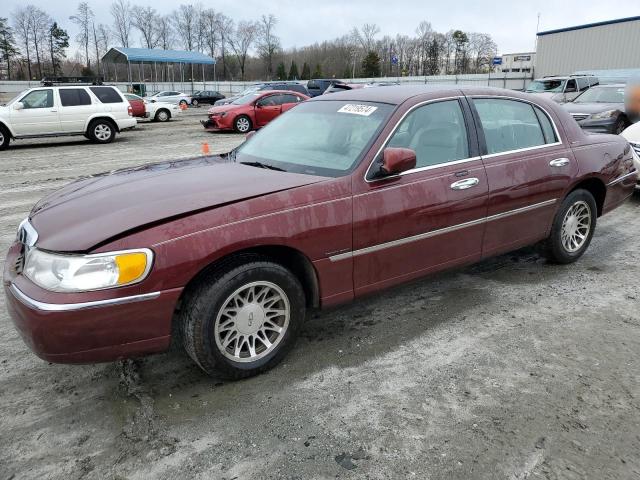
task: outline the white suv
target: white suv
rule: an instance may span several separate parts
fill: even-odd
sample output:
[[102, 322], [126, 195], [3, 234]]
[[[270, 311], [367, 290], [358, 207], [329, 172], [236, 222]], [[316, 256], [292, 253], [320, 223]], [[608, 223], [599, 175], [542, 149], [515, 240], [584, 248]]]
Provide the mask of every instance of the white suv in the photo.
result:
[[97, 143], [110, 143], [115, 137], [117, 132], [135, 127], [137, 123], [132, 114], [131, 108], [127, 100], [114, 86], [47, 86], [29, 89], [21, 93], [5, 106], [0, 106], [0, 150], [7, 148], [11, 139], [72, 135], [83, 135]]

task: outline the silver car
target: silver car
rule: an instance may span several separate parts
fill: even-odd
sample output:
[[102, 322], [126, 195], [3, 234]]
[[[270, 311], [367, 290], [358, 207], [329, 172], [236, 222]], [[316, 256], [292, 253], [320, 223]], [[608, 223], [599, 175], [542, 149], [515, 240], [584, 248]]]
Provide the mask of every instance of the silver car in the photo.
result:
[[561, 76], [545, 77], [533, 80], [527, 87], [525, 91], [529, 93], [537, 94], [548, 97], [553, 100], [559, 103], [564, 103], [569, 102], [591, 87], [600, 83], [597, 77], [588, 75], [574, 76]]
[[191, 96], [181, 92], [173, 91], [161, 91], [159, 92], [155, 92], [143, 98], [149, 103], [159, 102], [172, 103], [184, 105], [189, 105], [193, 102]]

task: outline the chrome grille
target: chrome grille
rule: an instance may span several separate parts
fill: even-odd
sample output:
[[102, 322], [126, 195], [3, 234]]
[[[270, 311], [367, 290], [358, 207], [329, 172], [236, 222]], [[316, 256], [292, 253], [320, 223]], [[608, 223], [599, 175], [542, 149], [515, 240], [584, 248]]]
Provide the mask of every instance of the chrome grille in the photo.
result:
[[583, 114], [571, 113], [572, 117], [577, 121], [581, 121], [585, 119], [590, 115], [586, 114]]

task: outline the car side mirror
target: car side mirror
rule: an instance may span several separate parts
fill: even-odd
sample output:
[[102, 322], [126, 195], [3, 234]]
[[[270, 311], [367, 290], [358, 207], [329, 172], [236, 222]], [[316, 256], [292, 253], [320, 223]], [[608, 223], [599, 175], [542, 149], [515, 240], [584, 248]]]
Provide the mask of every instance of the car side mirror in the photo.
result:
[[380, 168], [380, 172], [383, 176], [396, 175], [415, 168], [416, 164], [416, 153], [413, 149], [404, 148], [388, 147], [384, 149], [383, 154], [382, 164]]
[[24, 109], [24, 104], [21, 102], [17, 102], [13, 104], [13, 109], [16, 110], [20, 110]]

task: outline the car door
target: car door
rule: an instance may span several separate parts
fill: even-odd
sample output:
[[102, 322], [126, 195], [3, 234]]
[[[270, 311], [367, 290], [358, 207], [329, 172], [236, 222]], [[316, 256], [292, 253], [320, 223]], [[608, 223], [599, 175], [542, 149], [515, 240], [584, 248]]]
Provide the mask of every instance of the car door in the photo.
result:
[[284, 99], [282, 94], [270, 94], [262, 97], [255, 102], [255, 110], [256, 126], [260, 127], [265, 125], [275, 118], [281, 113], [282, 107], [282, 103]]
[[83, 88], [60, 88], [58, 92], [60, 100], [59, 114], [61, 130], [66, 133], [74, 133], [83, 132], [87, 124], [87, 120], [95, 110], [92, 100], [88, 92]]
[[545, 237], [562, 195], [577, 172], [577, 165], [570, 147], [554, 123], [559, 121], [554, 113], [523, 99], [497, 97], [474, 97], [472, 101], [477, 117], [478, 132], [489, 185], [489, 198], [486, 228], [483, 245], [483, 256], [490, 256], [533, 243]]
[[18, 136], [38, 135], [60, 133], [60, 124], [58, 110], [58, 101], [53, 88], [44, 88], [31, 91], [24, 96], [18, 101], [22, 103], [23, 108], [18, 110], [11, 108], [10, 113], [11, 123], [15, 133]]
[[297, 95], [293, 94], [284, 94], [282, 97], [281, 113], [285, 112], [296, 106], [296, 105], [304, 100], [303, 98]]
[[[353, 265], [355, 294], [360, 295], [441, 269], [463, 263], [475, 261], [480, 258], [488, 191], [488, 185], [484, 168], [478, 153], [475, 132], [469, 109], [463, 97], [420, 104], [409, 111], [399, 123], [369, 168], [365, 179], [356, 179], [363, 184], [353, 199]], [[375, 179], [374, 174], [385, 147], [401, 147], [413, 149], [416, 154], [416, 168], [391, 178]]]

